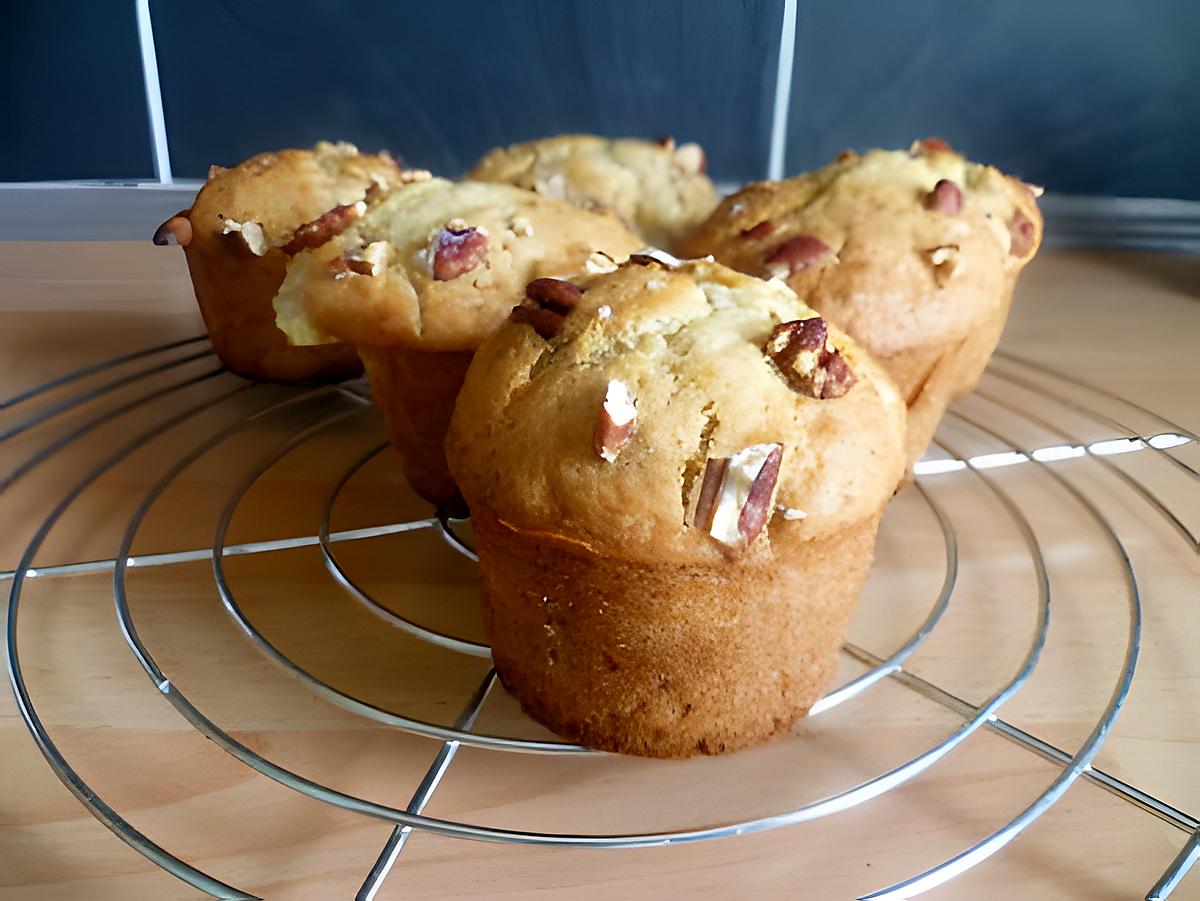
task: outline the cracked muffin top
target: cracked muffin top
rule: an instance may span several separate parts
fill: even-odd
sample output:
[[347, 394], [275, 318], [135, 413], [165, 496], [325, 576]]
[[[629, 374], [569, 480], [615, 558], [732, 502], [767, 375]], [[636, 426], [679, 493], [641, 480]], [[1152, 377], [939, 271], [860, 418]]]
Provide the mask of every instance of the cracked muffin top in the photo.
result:
[[219, 245], [242, 258], [260, 257], [289, 245], [298, 229], [338, 205], [351, 205], [362, 200], [370, 189], [385, 190], [402, 180], [402, 170], [388, 154], [364, 155], [350, 142], [319, 142], [310, 150], [292, 149], [261, 153], [229, 168], [214, 166], [193, 204], [190, 215], [192, 239], [185, 249], [194, 252]]
[[341, 232], [313, 249], [298, 252], [275, 299], [276, 323], [295, 345], [309, 345], [340, 341], [362, 345], [405, 346], [426, 350], [472, 350], [507, 318], [527, 282], [538, 277], [610, 270], [643, 244], [615, 216], [583, 209], [507, 185], [425, 178], [395, 189], [364, 208]]
[[972, 163], [935, 138], [915, 142], [908, 152], [873, 150], [861, 155], [848, 150], [823, 169], [787, 180], [753, 184], [732, 195], [685, 242], [682, 251], [693, 256], [712, 254], [721, 262], [750, 274], [783, 278], [807, 302], [879, 356], [960, 339], [1005, 303], [1013, 280], [1039, 248], [1043, 222], [1036, 203], [1038, 190], [989, 166]]
[[715, 263], [637, 255], [617, 270], [579, 284], [543, 278], [528, 285], [526, 302], [477, 353], [458, 401], [447, 444], [449, 464], [469, 503], [486, 507], [500, 520], [527, 533], [577, 544], [623, 559], [691, 564], [730, 560], [767, 560], [793, 542], [827, 537], [880, 512], [904, 473], [905, 406], [894, 386], [875, 361], [801, 302], [785, 284], [747, 276]]
[[693, 142], [676, 146], [674, 140], [612, 139], [588, 135], [566, 135], [494, 149], [484, 156], [465, 177], [480, 181], [506, 183], [588, 208], [611, 209], [651, 244], [668, 249], [712, 212], [718, 200], [712, 183], [705, 173], [707, 165], [703, 149]]

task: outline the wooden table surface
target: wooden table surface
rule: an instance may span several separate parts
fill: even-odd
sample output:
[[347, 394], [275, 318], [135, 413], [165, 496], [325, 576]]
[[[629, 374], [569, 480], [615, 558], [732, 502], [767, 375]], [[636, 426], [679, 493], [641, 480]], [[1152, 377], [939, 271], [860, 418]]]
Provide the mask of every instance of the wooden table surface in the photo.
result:
[[[17, 643], [29, 692], [52, 740], [94, 793], [159, 846], [219, 880], [264, 898], [353, 898], [393, 826], [313, 799], [260, 774], [196, 731], [156, 688], [124, 642], [115, 613], [112, 565], [62, 573], [55, 566], [114, 558], [136, 509], [176, 462], [230, 426], [230, 435], [165, 484], [133, 536], [127, 600], [140, 637], [171, 681], [206, 717], [262, 758], [341, 792], [404, 809], [443, 744], [352, 713], [323, 698], [256, 648], [220, 603], [210, 558], [164, 563], [153, 555], [209, 548], [232, 493], [245, 483], [226, 540], [258, 551], [223, 558], [224, 577], [248, 620], [288, 658], [334, 687], [391, 713], [450, 725], [487, 673], [487, 661], [430, 645], [389, 624], [335, 583], [312, 541], [273, 551], [252, 543], [316, 535], [326, 497], [339, 476], [383, 440], [374, 412], [351, 393], [250, 386], [216, 367], [202, 340], [97, 373], [0, 412], [0, 473], [38, 459], [0, 497], [0, 586], [7, 594], [23, 553], [55, 506], [110, 455], [114, 463], [89, 482], [46, 533], [21, 587]], [[1154, 449], [985, 469], [980, 455], [1125, 436], [1106, 416], [1144, 435], [1173, 431], [1156, 418], [1019, 361], [1050, 366], [1132, 400], [1192, 432], [1200, 430], [1200, 259], [1166, 255], [1045, 251], [1022, 281], [1002, 349], [980, 390], [945, 421], [932, 457], [975, 458], [980, 467], [927, 475], [899, 495], [885, 516], [876, 563], [848, 640], [885, 658], [926, 618], [947, 574], [947, 544], [929, 501], [944, 510], [957, 543], [958, 575], [945, 616], [903, 668], [916, 679], [887, 678], [764, 749], [677, 764], [598, 755], [517, 753], [463, 745], [424, 811], [433, 818], [535, 833], [621, 834], [686, 829], [770, 815], [834, 794], [904, 763], [961, 728], [967, 713], [928, 685], [978, 706], [1012, 680], [1038, 631], [1040, 553], [1049, 582], [1050, 623], [1032, 676], [997, 713], [1005, 722], [1072, 755], [1087, 740], [1120, 678], [1132, 611], [1121, 552], [1128, 554], [1144, 608], [1140, 652], [1128, 700], [1093, 764], [1100, 772], [1150, 794], [1192, 825], [1200, 814], [1200, 620], [1197, 592], [1200, 492], [1195, 476]], [[415, 831], [377, 897], [512, 899], [855, 898], [941, 863], [1012, 820], [1062, 773], [1062, 766], [984, 727], [910, 782], [844, 812], [761, 833], [661, 847], [601, 850], [473, 841]], [[0, 243], [0, 398], [84, 366], [201, 332], [180, 252], [131, 243]], [[0, 694], [0, 899], [187, 899], [202, 896], [131, 849], [88, 813], [49, 768], [6, 690]], [[1187, 832], [1083, 777], [1042, 817], [989, 860], [927, 895], [947, 899], [1142, 899], [1188, 840]], [[336, 543], [337, 558], [354, 580], [391, 610], [445, 633], [481, 640], [473, 565], [426, 527]], [[352, 475], [332, 510], [334, 532], [422, 519], [432, 512], [408, 491], [388, 450]], [[496, 686], [474, 727], [479, 734], [549, 739]], [[176, 416], [181, 422], [129, 454], [117, 452], [139, 434]], [[1192, 440], [1168, 451], [1186, 466], [1200, 469], [1200, 447]], [[1171, 897], [1200, 899], [1198, 870]], [[1175, 526], [1136, 486], [1154, 495], [1180, 522]], [[866, 668], [846, 654], [842, 680]], [[311, 434], [288, 451], [283, 442], [312, 426]]]

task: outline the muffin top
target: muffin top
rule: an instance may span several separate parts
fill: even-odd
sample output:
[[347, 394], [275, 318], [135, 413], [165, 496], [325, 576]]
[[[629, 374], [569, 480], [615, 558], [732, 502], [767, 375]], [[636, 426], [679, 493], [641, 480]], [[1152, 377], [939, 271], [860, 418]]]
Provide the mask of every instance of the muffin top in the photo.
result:
[[880, 366], [836, 328], [829, 327], [781, 281], [766, 282], [705, 261], [659, 263], [641, 254], [615, 271], [576, 285], [546, 278], [528, 285], [526, 303], [478, 350], [457, 403], [447, 444], [449, 465], [470, 505], [485, 507], [507, 525], [545, 540], [562, 540], [622, 559], [698, 564], [730, 560], [766, 562], [792, 543], [829, 536], [878, 513], [904, 474], [905, 405]]
[[800, 296], [879, 357], [960, 339], [1005, 303], [1014, 278], [1036, 252], [1042, 236], [1042, 219], [1036, 203], [1037, 190], [990, 167], [970, 162], [936, 138], [916, 142], [909, 151], [842, 152], [836, 161], [817, 171], [783, 181], [752, 184], [728, 198], [686, 242], [682, 250], [691, 255], [713, 254], [719, 261], [751, 274], [783, 277]]
[[402, 186], [378, 200], [336, 237], [311, 251], [301, 251], [293, 259], [275, 301], [277, 324], [294, 344], [305, 345], [338, 341], [377, 346], [405, 346], [427, 350], [472, 350], [505, 320], [526, 284], [537, 277], [609, 270], [643, 244], [613, 215], [583, 209], [507, 185], [427, 179]]
[[362, 155], [353, 144], [320, 142], [310, 150], [291, 149], [258, 154], [229, 169], [213, 166], [189, 213], [191, 241], [180, 241], [188, 251], [223, 251], [246, 260], [271, 254], [291, 244], [298, 230], [342, 204], [350, 207], [363, 200], [369, 190], [384, 191], [407, 176], [388, 154]]
[[676, 146], [672, 138], [656, 142], [637, 139], [611, 139], [588, 135], [566, 135], [490, 150], [465, 177], [479, 181], [508, 183], [587, 208], [602, 207], [613, 211], [654, 246], [669, 248], [711, 213], [718, 200], [712, 183], [705, 174], [706, 160], [702, 147], [693, 143]]

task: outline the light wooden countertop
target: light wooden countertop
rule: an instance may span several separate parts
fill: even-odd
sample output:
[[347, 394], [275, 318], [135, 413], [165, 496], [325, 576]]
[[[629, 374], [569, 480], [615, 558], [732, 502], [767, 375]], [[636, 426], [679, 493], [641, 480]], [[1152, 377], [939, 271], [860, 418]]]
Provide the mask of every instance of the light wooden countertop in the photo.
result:
[[[52, 508], [110, 454], [116, 456], [49, 529], [22, 585], [17, 643], [29, 691], [50, 736], [92, 791], [156, 844], [217, 879], [264, 898], [352, 898], [393, 826], [313, 799], [264, 777], [197, 732], [160, 693], [129, 650], [116, 621], [112, 566], [65, 573], [60, 565], [112, 559], [139, 504], [176, 462], [226, 428], [286, 400], [212, 448], [165, 486], [134, 536], [127, 582], [130, 616], [161, 669], [206, 717], [264, 759], [347, 794], [403, 809], [443, 744], [338, 708], [266, 657], [231, 620], [218, 595], [209, 558], [167, 563], [154, 555], [209, 548], [230, 495], [293, 434], [335, 416], [251, 481], [231, 520], [227, 542], [256, 552], [224, 557], [224, 576], [247, 618], [287, 657], [345, 693], [402, 716], [450, 725], [487, 672], [487, 661], [431, 646], [388, 624], [334, 582], [313, 542], [274, 551], [255, 543], [316, 534], [326, 496], [339, 476], [384, 439], [371, 409], [347, 394], [250, 386], [216, 367], [202, 340], [97, 373], [0, 412], [0, 472], [11, 473], [59, 442], [62, 446], [7, 487], [1, 499], [0, 570], [12, 571]], [[537, 833], [611, 834], [680, 830], [773, 814], [825, 797], [904, 763], [962, 727], [965, 713], [928, 685], [979, 706], [1013, 677], [1037, 632], [1039, 551], [1051, 591], [1046, 645], [1029, 679], [997, 713], [1005, 723], [1073, 755], [1100, 719], [1123, 669], [1132, 610], [1121, 553], [1128, 554], [1144, 610], [1139, 657], [1126, 704], [1093, 764], [1102, 774], [1148, 793], [1186, 820], [1200, 815], [1200, 560], [1181, 530], [1200, 533], [1200, 482], [1176, 462], [1200, 469], [1200, 447], [1193, 440], [1170, 449], [928, 474], [918, 483], [947, 516], [958, 546], [958, 577], [944, 616], [904, 667], [916, 680], [887, 678], [769, 746], [729, 757], [670, 763], [596, 755], [535, 755], [462, 745], [424, 811], [431, 818]], [[986, 726], [905, 785], [839, 814], [755, 834], [661, 847], [604, 850], [487, 843], [414, 831], [378, 897], [507, 899], [854, 898], [923, 871], [960, 852], [1018, 815], [1063, 769]], [[1044, 251], [1023, 279], [994, 369], [938, 434], [951, 458], [1113, 439], [1124, 434], [1105, 415], [1145, 435], [1174, 432], [1154, 417], [1020, 362], [1049, 366], [1141, 404], [1192, 433], [1200, 429], [1200, 257]], [[181, 254], [140, 243], [0, 243], [0, 397], [6, 398], [85, 365], [201, 333]], [[86, 811], [49, 768], [6, 690], [0, 693], [0, 899], [194, 898], [201, 895], [129, 848]], [[947, 899], [1142, 899], [1189, 838], [1184, 830], [1081, 777], [1045, 815], [987, 861], [927, 895]], [[336, 555], [351, 577], [388, 607], [429, 627], [481, 641], [472, 564], [427, 528], [337, 542]], [[888, 509], [871, 578], [848, 640], [883, 658], [926, 618], [947, 573], [946, 541], [925, 495], [909, 485]], [[411, 495], [386, 451], [354, 473], [332, 511], [334, 532], [427, 518], [432, 512]], [[484, 703], [476, 733], [547, 739], [497, 686]], [[140, 433], [209, 400], [215, 402], [128, 455], [114, 453]], [[1171, 898], [1200, 899], [1200, 870], [1187, 876]], [[1175, 527], [1134, 485], [1145, 486], [1180, 523]], [[121, 413], [146, 393], [197, 379]], [[847, 654], [842, 680], [865, 669]], [[96, 397], [56, 409], [93, 389]]]

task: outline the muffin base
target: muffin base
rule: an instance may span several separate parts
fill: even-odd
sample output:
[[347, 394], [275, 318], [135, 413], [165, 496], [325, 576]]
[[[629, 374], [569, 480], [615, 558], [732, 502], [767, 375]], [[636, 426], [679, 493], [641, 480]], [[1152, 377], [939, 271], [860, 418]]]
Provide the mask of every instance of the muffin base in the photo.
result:
[[472, 524], [481, 563], [484, 624], [498, 676], [530, 716], [565, 738], [598, 749], [665, 759], [724, 753], [761, 743], [791, 728], [820, 697], [834, 671], [838, 649], [871, 560], [879, 516], [860, 522], [827, 539], [795, 544], [780, 562], [691, 566], [641, 563], [605, 557], [563, 540], [525, 534], [504, 524], [488, 509], [472, 509]]
[[1011, 289], [1001, 307], [991, 318], [975, 327], [967, 337], [947, 345], [915, 349], [879, 359], [895, 382], [908, 407], [906, 446], [909, 469], [920, 458], [932, 439], [946, 409], [953, 400], [974, 390], [980, 379], [998, 343], [1004, 328], [1011, 299]]
[[444, 447], [450, 420], [458, 394], [473, 356], [470, 351], [423, 351], [397, 347], [375, 347], [360, 345], [358, 351], [370, 379], [375, 406], [383, 417], [391, 444], [401, 457], [403, 471], [410, 484], [419, 495], [452, 515], [465, 513], [465, 503], [447, 466]]
[[362, 365], [353, 347], [346, 345], [328, 345], [308, 347], [290, 346], [286, 337], [276, 326], [272, 301], [284, 277], [288, 258], [275, 248], [262, 257], [250, 259], [233, 255], [227, 247], [215, 246], [203, 238], [198, 238], [184, 249], [199, 308], [215, 351], [224, 366], [234, 373], [250, 379], [288, 384], [312, 384], [345, 380], [362, 374]]

